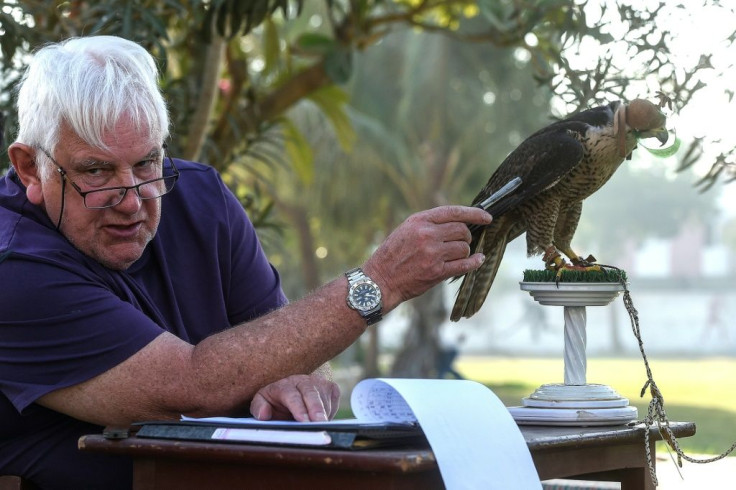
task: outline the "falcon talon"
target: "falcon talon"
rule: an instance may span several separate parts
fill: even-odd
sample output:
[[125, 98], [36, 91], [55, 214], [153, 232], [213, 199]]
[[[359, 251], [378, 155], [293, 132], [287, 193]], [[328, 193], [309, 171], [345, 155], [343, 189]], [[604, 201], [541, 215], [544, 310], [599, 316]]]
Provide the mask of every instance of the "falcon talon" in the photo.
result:
[[558, 271], [569, 266], [559, 254], [553, 258], [545, 263], [545, 267], [549, 270]]

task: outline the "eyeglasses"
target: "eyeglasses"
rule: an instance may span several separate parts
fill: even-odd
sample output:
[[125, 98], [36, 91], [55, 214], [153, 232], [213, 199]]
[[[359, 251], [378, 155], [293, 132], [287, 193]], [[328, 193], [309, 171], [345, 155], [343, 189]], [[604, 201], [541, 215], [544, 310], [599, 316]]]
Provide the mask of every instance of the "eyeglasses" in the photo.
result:
[[[84, 206], [89, 209], [103, 209], [116, 206], [123, 201], [129, 190], [134, 189], [138, 197], [142, 200], [147, 200], [159, 198], [171, 191], [178, 179], [180, 174], [174, 163], [173, 159], [169, 156], [163, 156], [169, 160], [171, 168], [171, 174], [147, 180], [131, 186], [122, 186], [106, 187], [85, 191], [70, 178], [66, 170], [43, 148], [38, 148], [57, 166], [57, 171], [62, 178], [62, 199], [60, 215], [57, 225], [57, 231], [60, 227], [64, 206], [64, 183], [68, 182], [83, 199]], [[165, 170], [161, 165], [159, 168], [162, 174]], [[166, 145], [162, 147], [165, 153]], [[157, 169], [150, 172], [158, 172]]]

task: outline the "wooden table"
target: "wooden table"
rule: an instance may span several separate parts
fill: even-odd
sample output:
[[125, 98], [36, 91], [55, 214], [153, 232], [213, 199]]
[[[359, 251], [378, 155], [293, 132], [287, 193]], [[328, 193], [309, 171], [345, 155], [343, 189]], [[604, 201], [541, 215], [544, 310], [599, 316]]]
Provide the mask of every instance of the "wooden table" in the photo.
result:
[[[79, 440], [80, 450], [128, 455], [134, 459], [134, 490], [158, 489], [247, 488], [289, 489], [297, 488], [334, 489], [419, 489], [423, 490], [445, 488], [432, 451], [426, 447], [353, 451], [238, 444], [162, 440], [131, 437], [117, 440], [106, 439], [103, 435], [86, 435]], [[654, 490], [645, 454], [643, 425], [593, 428], [522, 426], [522, 431], [541, 479], [570, 478], [589, 480], [620, 481], [622, 490]], [[672, 422], [671, 427], [678, 438], [695, 434], [694, 423]], [[652, 459], [655, 455], [654, 441], [662, 438], [656, 430], [652, 430], [650, 442]]]

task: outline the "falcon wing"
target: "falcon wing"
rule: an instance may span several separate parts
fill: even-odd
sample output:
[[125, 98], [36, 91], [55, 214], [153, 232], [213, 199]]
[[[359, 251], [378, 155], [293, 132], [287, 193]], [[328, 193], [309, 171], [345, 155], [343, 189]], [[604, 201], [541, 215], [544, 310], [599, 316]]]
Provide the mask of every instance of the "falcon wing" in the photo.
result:
[[584, 123], [575, 122], [543, 130], [528, 138], [504, 160], [483, 189], [473, 201], [473, 205], [480, 203], [516, 176], [522, 178], [522, 184], [510, 195], [491, 206], [488, 211], [497, 218], [527, 201], [553, 185], [579, 163], [583, 155], [583, 146], [569, 131], [583, 130]]

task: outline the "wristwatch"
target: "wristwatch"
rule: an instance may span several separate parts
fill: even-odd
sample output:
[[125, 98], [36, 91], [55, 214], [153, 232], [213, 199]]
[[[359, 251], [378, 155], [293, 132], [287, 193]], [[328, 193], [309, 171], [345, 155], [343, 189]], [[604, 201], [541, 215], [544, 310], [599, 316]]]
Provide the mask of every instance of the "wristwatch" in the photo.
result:
[[347, 303], [349, 307], [357, 311], [366, 321], [368, 325], [372, 325], [378, 322], [382, 319], [382, 297], [380, 289], [376, 283], [363, 273], [361, 268], [354, 268], [345, 273], [348, 281], [349, 287], [347, 298]]

